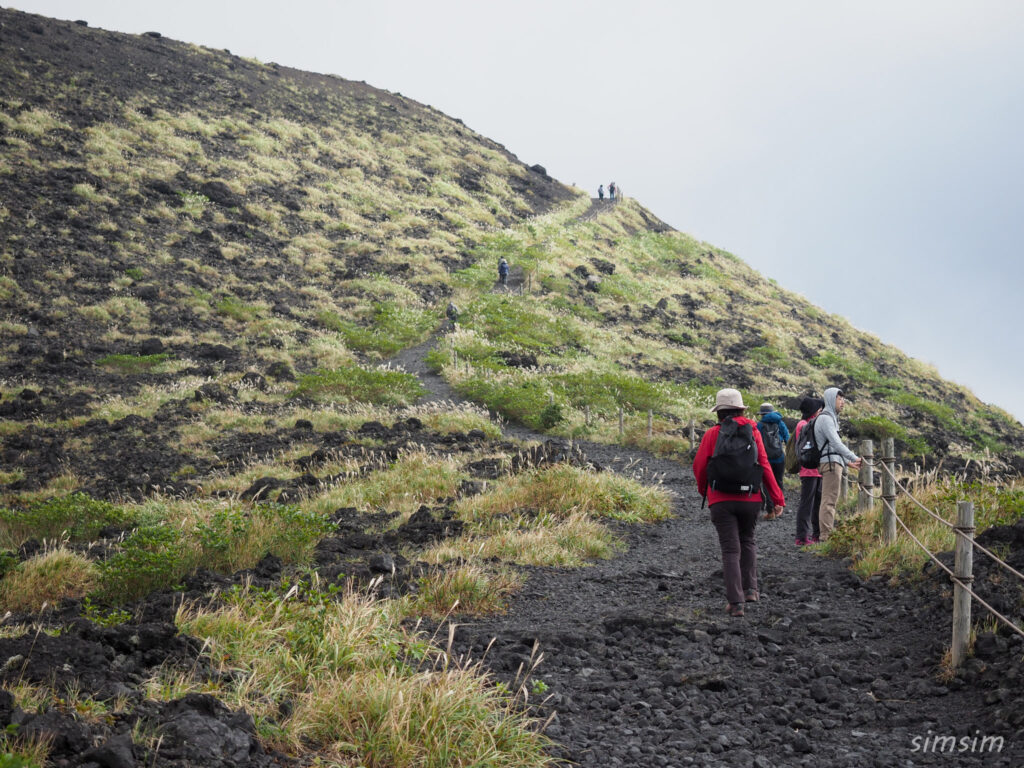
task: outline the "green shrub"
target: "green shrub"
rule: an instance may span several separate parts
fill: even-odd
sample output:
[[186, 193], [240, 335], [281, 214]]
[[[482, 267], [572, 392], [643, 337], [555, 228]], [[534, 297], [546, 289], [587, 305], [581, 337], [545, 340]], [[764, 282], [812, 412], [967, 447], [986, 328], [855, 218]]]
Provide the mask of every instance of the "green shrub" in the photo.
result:
[[320, 371], [302, 376], [291, 395], [295, 397], [307, 397], [321, 401], [348, 402], [363, 402], [384, 405], [406, 406], [411, 404], [426, 392], [415, 376], [386, 368], [368, 369], [357, 366], [346, 366], [341, 368]]
[[464, 396], [487, 407], [511, 419], [536, 429], [543, 429], [540, 419], [540, 415], [548, 405], [550, 389], [547, 381], [536, 379], [527, 379], [517, 383], [498, 383], [475, 378], [462, 380], [456, 384], [456, 389]]
[[[0, 754], [0, 768], [42, 768], [42, 764], [31, 758], [22, 756], [10, 751], [2, 751]], [[6, 745], [0, 741], [0, 750], [6, 749]]]
[[240, 569], [254, 566], [264, 555], [271, 553], [287, 563], [301, 562], [307, 559], [316, 542], [333, 527], [327, 517], [318, 513], [305, 511], [296, 505], [262, 504], [253, 509], [238, 507], [217, 510], [209, 520], [198, 524], [194, 533], [201, 551], [199, 564], [212, 570], [230, 573]]
[[100, 586], [96, 597], [111, 603], [126, 602], [143, 597], [157, 588], [176, 588], [182, 577], [192, 570], [194, 561], [187, 543], [178, 529], [162, 525], [156, 525], [138, 529], [124, 541], [119, 552], [98, 564]]
[[83, 493], [75, 493], [65, 496], [34, 502], [24, 509], [0, 508], [0, 538], [14, 548], [29, 539], [56, 539], [66, 534], [71, 541], [87, 541], [95, 538], [101, 529], [109, 525], [122, 525], [130, 522], [124, 511], [111, 503], [94, 499]]
[[556, 402], [554, 403], [549, 403], [541, 412], [539, 416], [539, 422], [542, 428], [546, 429], [550, 429], [561, 423], [565, 418], [560, 404]]
[[16, 551], [9, 550], [0, 551], [0, 581], [9, 572], [16, 568], [20, 564], [20, 559]]

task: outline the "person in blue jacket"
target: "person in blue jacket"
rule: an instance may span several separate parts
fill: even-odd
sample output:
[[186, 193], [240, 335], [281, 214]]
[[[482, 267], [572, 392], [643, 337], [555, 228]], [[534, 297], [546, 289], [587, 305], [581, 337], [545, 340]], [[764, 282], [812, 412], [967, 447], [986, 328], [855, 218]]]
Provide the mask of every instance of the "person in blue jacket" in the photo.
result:
[[[789, 437], [789, 431], [780, 413], [775, 410], [772, 404], [766, 402], [761, 405], [759, 410], [760, 418], [757, 424], [758, 429], [761, 433], [767, 458], [775, 478], [781, 489], [785, 470], [785, 447]], [[765, 492], [761, 494], [764, 500], [763, 507], [766, 519], [773, 519], [781, 514], [774, 511], [774, 506]]]

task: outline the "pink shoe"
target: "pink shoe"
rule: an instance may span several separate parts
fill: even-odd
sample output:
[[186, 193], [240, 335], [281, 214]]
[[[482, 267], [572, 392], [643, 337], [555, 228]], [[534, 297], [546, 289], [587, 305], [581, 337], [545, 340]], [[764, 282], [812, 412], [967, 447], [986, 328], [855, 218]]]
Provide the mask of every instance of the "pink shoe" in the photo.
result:
[[809, 544], [816, 544], [820, 543], [820, 539], [816, 536], [812, 536], [811, 538], [807, 540], [808, 545]]
[[802, 547], [806, 546], [811, 542], [807, 539], [797, 537], [795, 540], [795, 546]]

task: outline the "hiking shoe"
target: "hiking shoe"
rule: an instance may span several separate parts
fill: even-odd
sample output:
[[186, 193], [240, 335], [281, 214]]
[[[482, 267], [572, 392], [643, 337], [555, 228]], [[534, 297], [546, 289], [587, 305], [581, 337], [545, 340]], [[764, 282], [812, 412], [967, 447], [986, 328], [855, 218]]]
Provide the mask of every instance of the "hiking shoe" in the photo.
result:
[[728, 603], [726, 609], [727, 614], [732, 617], [737, 618], [744, 616], [744, 607], [742, 603]]
[[759, 592], [756, 590], [746, 590], [744, 594], [745, 594], [745, 602], [755, 602], [759, 601]]
[[795, 546], [802, 547], [807, 546], [811, 541], [808, 539], [797, 537], [795, 540]]
[[818, 536], [812, 536], [811, 538], [807, 540], [808, 545], [809, 544], [816, 544], [820, 543], [820, 540]]

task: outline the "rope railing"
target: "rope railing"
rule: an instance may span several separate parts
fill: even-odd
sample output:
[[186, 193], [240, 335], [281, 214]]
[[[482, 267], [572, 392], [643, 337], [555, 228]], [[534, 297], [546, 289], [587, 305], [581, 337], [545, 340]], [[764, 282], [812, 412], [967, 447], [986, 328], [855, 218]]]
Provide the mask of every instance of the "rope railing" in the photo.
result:
[[994, 561], [1024, 581], [1024, 574], [1014, 568], [1003, 560], [997, 555], [972, 538], [959, 531], [956, 526], [938, 514], [926, 507], [918, 500], [902, 485], [883, 461], [882, 466], [884, 470], [892, 476], [898, 488], [916, 505], [932, 517], [944, 525], [953, 530], [954, 534], [962, 537], [969, 541], [973, 547], [987, 555]]
[[[894, 440], [890, 438], [883, 441], [883, 457], [880, 463], [884, 471], [881, 496], [884, 502], [883, 523], [884, 540], [887, 545], [895, 542], [898, 524], [903, 529], [917, 547], [921, 549], [933, 562], [949, 575], [954, 584], [953, 607], [953, 636], [951, 650], [952, 667], [958, 667], [967, 656], [971, 629], [971, 599], [975, 600], [1000, 622], [1016, 634], [1024, 638], [1024, 629], [998, 611], [971, 588], [973, 581], [973, 550], [977, 549], [1022, 580], [1024, 576], [995, 554], [974, 540], [974, 511], [972, 502], [960, 502], [955, 525], [920, 502], [895, 476]], [[943, 563], [912, 531], [896, 510], [897, 489], [928, 515], [955, 533], [955, 572]], [[874, 494], [874, 455], [873, 442], [869, 440], [863, 443], [861, 476], [858, 480], [858, 512], [868, 509], [879, 496]]]
[[991, 613], [1007, 625], [1013, 631], [1024, 638], [1024, 631], [1013, 622], [998, 611], [978, 595], [965, 583], [967, 580], [957, 576], [952, 570], [938, 559], [913, 533], [902, 519], [897, 514], [896, 519], [911, 539], [929, 556], [931, 560], [949, 575], [951, 579], [960, 585], [967, 593], [981, 604]]

